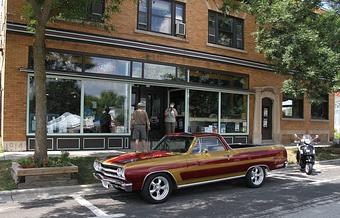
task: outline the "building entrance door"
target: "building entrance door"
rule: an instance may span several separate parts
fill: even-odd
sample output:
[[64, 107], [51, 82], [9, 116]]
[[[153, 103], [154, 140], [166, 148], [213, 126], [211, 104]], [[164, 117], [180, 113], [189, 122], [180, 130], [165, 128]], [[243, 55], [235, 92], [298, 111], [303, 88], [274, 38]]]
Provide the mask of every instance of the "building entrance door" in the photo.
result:
[[150, 125], [151, 129], [148, 135], [150, 141], [157, 141], [161, 139], [165, 133], [164, 118], [164, 112], [167, 106], [168, 99], [167, 94], [167, 88], [161, 87], [152, 86], [148, 87], [140, 85], [136, 85], [132, 87], [132, 97], [131, 106], [135, 108], [139, 102], [143, 102], [146, 106], [146, 111], [149, 117], [150, 121]]
[[269, 98], [263, 98], [262, 101], [262, 139], [265, 140], [272, 140], [272, 117], [273, 105], [273, 101]]
[[185, 130], [185, 90], [181, 89], [171, 89], [173, 90], [169, 90], [169, 99], [168, 106], [171, 102], [175, 103], [175, 107], [178, 113], [178, 115], [176, 118], [176, 127], [175, 132], [184, 132]]

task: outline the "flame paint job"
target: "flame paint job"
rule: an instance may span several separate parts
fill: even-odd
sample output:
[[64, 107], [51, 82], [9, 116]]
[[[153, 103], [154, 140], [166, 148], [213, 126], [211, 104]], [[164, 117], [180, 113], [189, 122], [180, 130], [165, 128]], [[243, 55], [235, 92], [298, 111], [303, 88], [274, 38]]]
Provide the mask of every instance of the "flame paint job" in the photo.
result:
[[[271, 170], [283, 167], [287, 157], [286, 149], [282, 146], [263, 146], [232, 149], [219, 134], [195, 134], [197, 135], [189, 135], [196, 137], [187, 153], [174, 153], [163, 151], [156, 151], [145, 153], [130, 153], [121, 155], [104, 161], [103, 164], [110, 164], [119, 165], [125, 168], [125, 175], [126, 181], [133, 184], [133, 190], [137, 191], [142, 189], [145, 178], [151, 174], [161, 172], [170, 174], [178, 186], [193, 183], [237, 176], [242, 176], [246, 175], [248, 169], [253, 166], [259, 165], [267, 167]], [[212, 152], [196, 154], [192, 154], [191, 151], [197, 138], [202, 137], [217, 137], [224, 145], [226, 149], [225, 151]], [[183, 134], [173, 134], [175, 135], [183, 136]]]

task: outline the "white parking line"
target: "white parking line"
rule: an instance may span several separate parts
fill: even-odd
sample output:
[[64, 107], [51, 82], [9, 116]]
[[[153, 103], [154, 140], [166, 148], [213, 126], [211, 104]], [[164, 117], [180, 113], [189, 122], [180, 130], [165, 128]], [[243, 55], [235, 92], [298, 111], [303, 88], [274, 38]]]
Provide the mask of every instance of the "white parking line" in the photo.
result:
[[126, 215], [122, 213], [119, 213], [111, 215], [106, 214], [106, 213], [82, 197], [78, 195], [73, 195], [72, 197], [81, 205], [86, 207], [93, 212], [96, 217], [102, 217], [109, 218], [107, 217], [114, 218], [125, 217]]
[[103, 211], [98, 208], [82, 197], [78, 195], [73, 195], [75, 196], [72, 196], [79, 204], [86, 207], [90, 210], [96, 215], [94, 216], [101, 217], [108, 217], [108, 215]]

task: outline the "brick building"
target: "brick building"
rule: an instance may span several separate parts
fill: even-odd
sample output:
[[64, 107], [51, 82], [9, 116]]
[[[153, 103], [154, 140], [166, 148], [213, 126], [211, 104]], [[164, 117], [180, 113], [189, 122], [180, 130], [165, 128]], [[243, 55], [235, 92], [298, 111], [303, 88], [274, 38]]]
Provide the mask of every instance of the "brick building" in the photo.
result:
[[[251, 33], [255, 30], [254, 18], [247, 14], [240, 13], [224, 18], [219, 11], [218, 1], [204, 0], [141, 0], [138, 4], [128, 0], [123, 2], [120, 12], [114, 15], [111, 21], [115, 26], [115, 32], [108, 32], [98, 25], [88, 23], [59, 21], [50, 24], [47, 33], [47, 44], [48, 52], [46, 57], [47, 75], [48, 147], [52, 150], [105, 149], [130, 148], [130, 115], [137, 102], [144, 102], [151, 121], [150, 141], [156, 141], [164, 135], [164, 111], [170, 102], [174, 102], [179, 113], [176, 131], [199, 132], [219, 132], [231, 143], [245, 142], [260, 143], [290, 143], [293, 139], [292, 134], [299, 133], [319, 134], [322, 141], [329, 141], [334, 127], [334, 95], [327, 96], [322, 104], [312, 106], [305, 97], [297, 99], [282, 95], [281, 89], [283, 77], [272, 72], [263, 56], [255, 51], [255, 43]], [[28, 32], [22, 14], [24, 0], [8, 1], [7, 7], [5, 60], [2, 75], [2, 113], [1, 134], [5, 150], [34, 150], [35, 113], [34, 108], [34, 82], [32, 58], [32, 34]], [[102, 9], [101, 5], [93, 5], [89, 11], [89, 19], [101, 17]], [[105, 109], [110, 114], [111, 123], [108, 129], [103, 127]]]

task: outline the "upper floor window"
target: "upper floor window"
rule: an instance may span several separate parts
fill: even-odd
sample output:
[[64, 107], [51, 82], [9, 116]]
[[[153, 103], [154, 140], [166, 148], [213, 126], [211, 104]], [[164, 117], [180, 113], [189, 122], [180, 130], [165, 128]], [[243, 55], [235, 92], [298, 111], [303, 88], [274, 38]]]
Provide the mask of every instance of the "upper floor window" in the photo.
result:
[[282, 114], [283, 118], [303, 118], [303, 104], [304, 104], [303, 100], [303, 96], [301, 97], [293, 98], [295, 97], [285, 96], [284, 94], [282, 102]]
[[172, 35], [185, 36], [185, 29], [184, 25], [185, 21], [185, 7], [183, 3], [172, 1], [174, 0], [139, 0], [138, 11], [138, 29]]
[[238, 18], [224, 15], [220, 13], [212, 11], [209, 11], [208, 20], [208, 42], [221, 45], [235, 48], [240, 49], [244, 49], [243, 31], [244, 27], [244, 21]]
[[312, 103], [311, 106], [311, 118], [314, 119], [321, 119], [328, 120], [329, 118], [328, 114], [329, 108], [329, 99], [326, 95], [320, 103]]
[[103, 19], [105, 8], [105, 0], [91, 0], [89, 4], [88, 11], [88, 20], [95, 21], [99, 21]]

